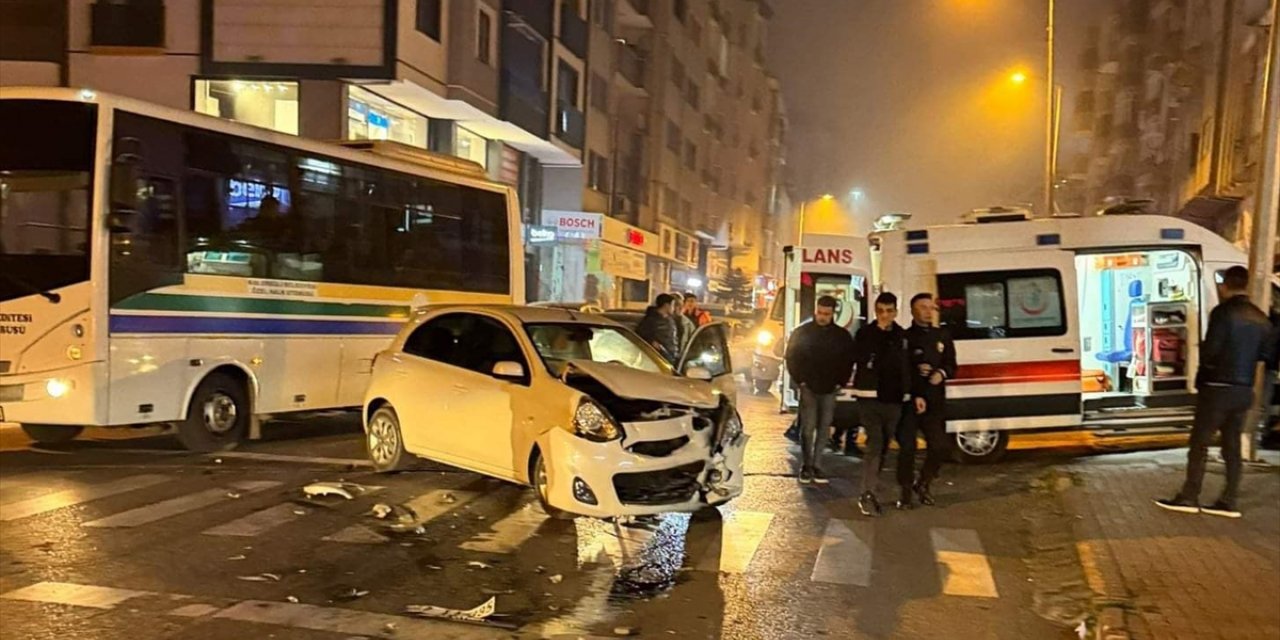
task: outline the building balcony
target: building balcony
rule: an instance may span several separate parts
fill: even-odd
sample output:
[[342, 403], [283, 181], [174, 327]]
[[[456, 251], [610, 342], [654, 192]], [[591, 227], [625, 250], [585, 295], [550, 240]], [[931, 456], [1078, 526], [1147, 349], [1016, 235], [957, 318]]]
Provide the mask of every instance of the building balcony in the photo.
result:
[[588, 23], [575, 13], [566, 8], [561, 13], [559, 39], [569, 51], [579, 58], [585, 60], [587, 56], [589, 37]]
[[616, 7], [615, 23], [621, 28], [642, 29], [650, 29], [654, 27], [650, 12], [650, 0], [619, 0]]
[[547, 95], [541, 88], [538, 79], [529, 77], [505, 68], [502, 73], [501, 108], [502, 118], [517, 125], [541, 138], [548, 138], [549, 134], [548, 118]]
[[557, 111], [556, 120], [556, 136], [562, 141], [574, 148], [580, 150], [585, 147], [585, 118], [582, 112], [572, 105], [560, 104]]
[[119, 4], [100, 1], [91, 5], [91, 47], [161, 49], [165, 48], [165, 8], [162, 2]]
[[550, 0], [505, 0], [504, 7], [509, 20], [522, 22], [549, 40], [553, 35], [552, 25], [554, 6]]
[[633, 92], [647, 94], [645, 78], [646, 74], [646, 64], [644, 58], [639, 54], [634, 46], [628, 45], [618, 45], [617, 75], [622, 78]]

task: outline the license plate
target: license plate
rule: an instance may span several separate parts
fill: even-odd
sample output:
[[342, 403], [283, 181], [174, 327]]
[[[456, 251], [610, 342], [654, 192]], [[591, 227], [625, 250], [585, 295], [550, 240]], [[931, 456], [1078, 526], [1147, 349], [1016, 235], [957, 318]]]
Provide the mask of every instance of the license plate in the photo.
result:
[[0, 402], [19, 402], [23, 400], [24, 389], [24, 385], [0, 385]]

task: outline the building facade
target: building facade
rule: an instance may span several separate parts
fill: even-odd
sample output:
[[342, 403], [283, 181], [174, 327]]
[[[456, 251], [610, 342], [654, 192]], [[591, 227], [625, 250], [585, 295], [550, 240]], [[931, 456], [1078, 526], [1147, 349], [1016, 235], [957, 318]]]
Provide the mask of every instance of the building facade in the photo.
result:
[[708, 270], [724, 263], [756, 272], [780, 148], [770, 136], [779, 105], [762, 57], [770, 8], [761, 0], [348, 0], [325, 3], [303, 0], [7, 0], [0, 4], [0, 84], [87, 87], [306, 137], [325, 139], [384, 139], [465, 158], [484, 166], [490, 177], [518, 188], [526, 227], [529, 299], [594, 302], [607, 306], [637, 306], [663, 290], [710, 287]]
[[1266, 56], [1269, 0], [1124, 0], [1112, 4], [1100, 22], [1090, 28], [1079, 64], [1086, 81], [1075, 96], [1072, 142], [1077, 152], [1064, 155], [1059, 172], [1059, 205], [1063, 211], [1090, 212], [1126, 198], [1149, 199], [1151, 211], [1189, 217], [1242, 245], [1247, 244], [1256, 198], [1263, 137], [1263, 72]]

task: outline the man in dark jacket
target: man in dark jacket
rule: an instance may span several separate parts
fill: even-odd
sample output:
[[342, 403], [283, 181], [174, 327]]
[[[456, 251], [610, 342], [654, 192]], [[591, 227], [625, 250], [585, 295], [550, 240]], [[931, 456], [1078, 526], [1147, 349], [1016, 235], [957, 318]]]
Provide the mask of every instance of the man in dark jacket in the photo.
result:
[[680, 353], [679, 332], [673, 318], [675, 298], [669, 294], [664, 293], [657, 296], [653, 305], [647, 308], [645, 314], [637, 327], [636, 332], [640, 337], [660, 351], [665, 358], [674, 364], [679, 359]]
[[802, 461], [798, 480], [803, 484], [829, 482], [818, 465], [819, 443], [824, 440], [825, 430], [833, 423], [837, 392], [849, 380], [853, 366], [853, 339], [847, 330], [834, 322], [837, 300], [830, 296], [821, 296], [817, 302], [813, 319], [797, 327], [790, 337], [785, 357], [788, 372], [800, 390], [800, 414]]
[[910, 400], [910, 374], [906, 333], [895, 321], [898, 313], [898, 300], [894, 294], [886, 292], [879, 295], [875, 302], [876, 321], [860, 329], [855, 337], [854, 354], [855, 365], [854, 390], [858, 405], [858, 413], [867, 436], [862, 472], [862, 493], [858, 501], [861, 512], [865, 515], [875, 517], [883, 512], [875, 494], [877, 479], [887, 442], [892, 438], [902, 415], [904, 403]]
[[[1233, 518], [1242, 517], [1236, 502], [1242, 469], [1241, 450], [1241, 434], [1245, 419], [1253, 401], [1253, 390], [1258, 362], [1271, 363], [1275, 345], [1269, 318], [1246, 296], [1249, 274], [1245, 267], [1235, 266], [1226, 271], [1218, 288], [1221, 302], [1211, 313], [1205, 338], [1200, 347], [1199, 366], [1196, 380], [1198, 395], [1195, 419], [1190, 441], [1185, 484], [1174, 499], [1155, 501], [1159, 507], [1175, 511], [1191, 513], [1201, 512]], [[1226, 464], [1226, 484], [1220, 500], [1202, 508], [1198, 501], [1202, 485], [1208, 446], [1219, 431], [1222, 455]]]
[[[948, 333], [935, 325], [937, 307], [932, 294], [920, 293], [911, 299], [913, 323], [906, 331], [913, 382], [911, 388], [912, 402], [906, 407], [904, 416], [898, 427], [897, 440], [899, 447], [897, 477], [901, 490], [901, 496], [896, 506], [901, 510], [913, 507], [913, 491], [922, 504], [929, 506], [935, 504], [930, 488], [931, 483], [937, 476], [949, 448], [945, 424], [945, 383], [956, 374], [957, 362], [954, 344]], [[927, 444], [926, 460], [917, 480], [915, 476], [914, 466], [918, 435], [922, 431]]]

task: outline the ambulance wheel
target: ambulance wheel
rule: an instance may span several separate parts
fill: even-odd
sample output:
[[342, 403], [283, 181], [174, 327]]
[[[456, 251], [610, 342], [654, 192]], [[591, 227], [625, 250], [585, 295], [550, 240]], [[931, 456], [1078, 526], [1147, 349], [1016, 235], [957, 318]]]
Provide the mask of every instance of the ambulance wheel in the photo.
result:
[[177, 438], [186, 449], [197, 452], [212, 452], [230, 450], [237, 446], [247, 433], [251, 415], [249, 395], [244, 383], [226, 374], [215, 372], [204, 379], [193, 394], [186, 419], [175, 425]]
[[32, 424], [23, 423], [20, 428], [32, 440], [41, 444], [56, 444], [63, 443], [73, 440], [83, 431], [84, 427], [77, 426]]
[[969, 464], [982, 464], [998, 462], [1006, 454], [1009, 440], [1008, 432], [994, 431], [973, 431], [955, 434], [955, 441], [954, 456], [958, 462]]
[[752, 381], [753, 388], [756, 394], [764, 395], [768, 393], [772, 387], [773, 381], [764, 379], [755, 378]]

